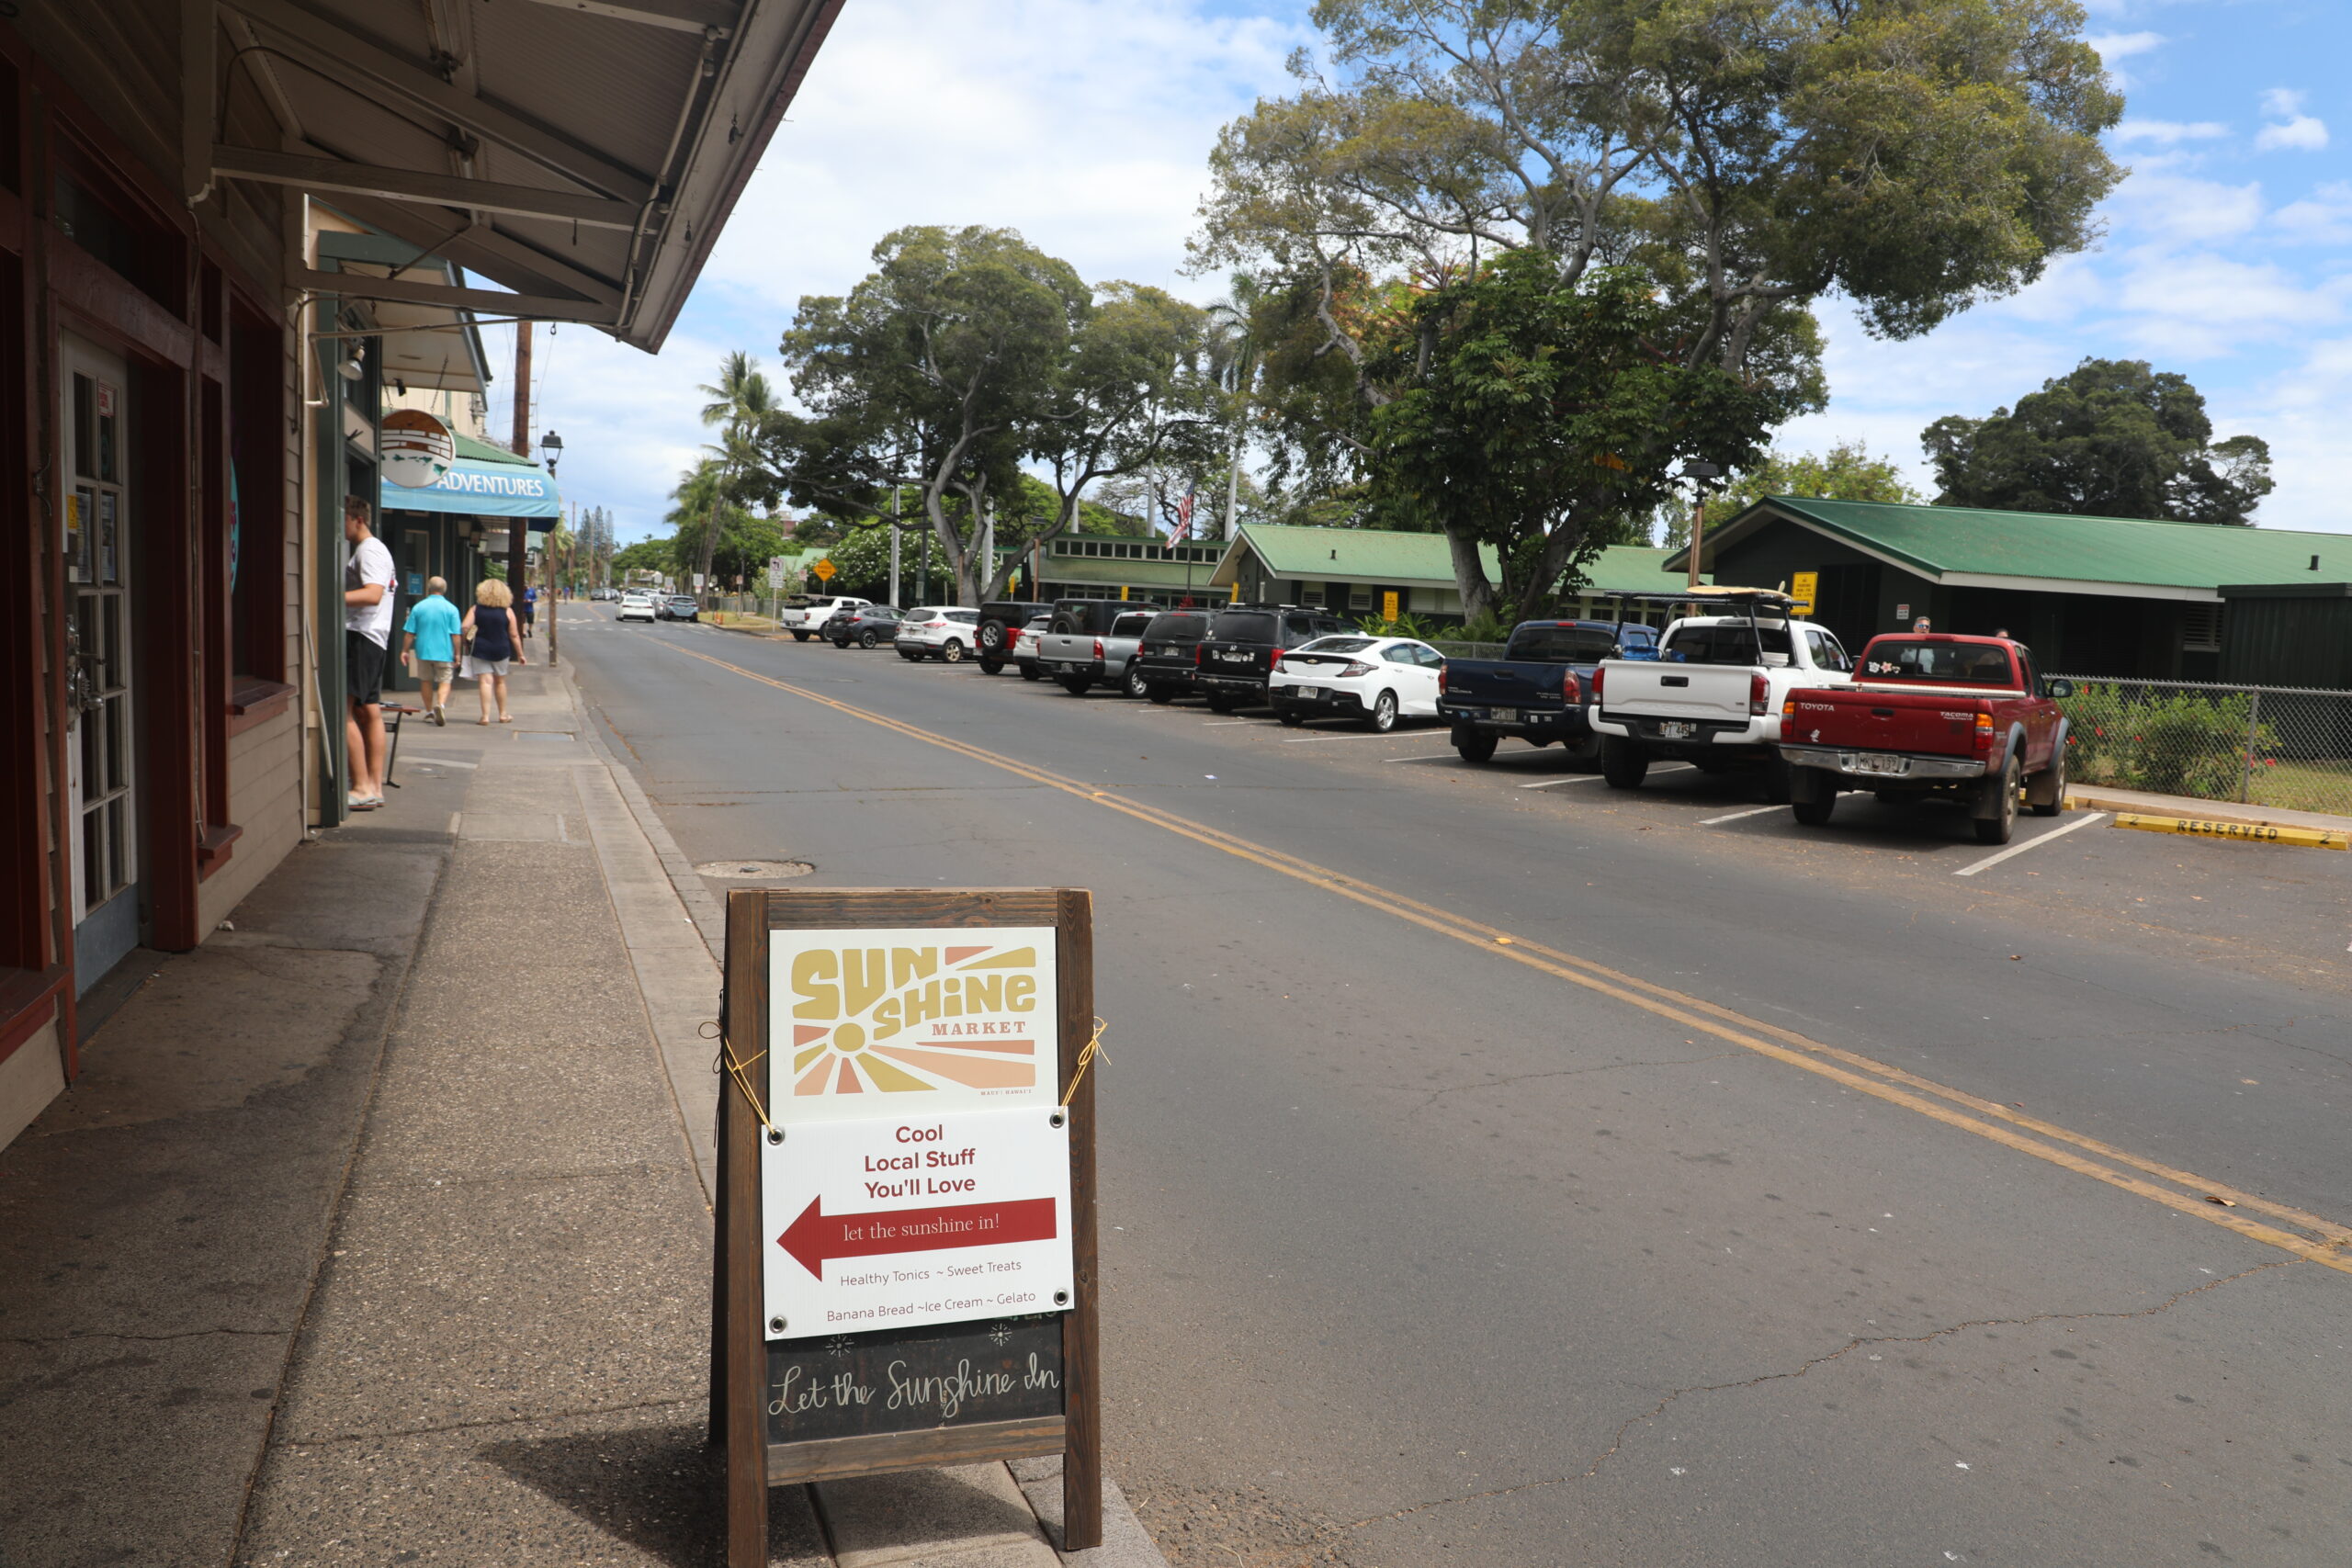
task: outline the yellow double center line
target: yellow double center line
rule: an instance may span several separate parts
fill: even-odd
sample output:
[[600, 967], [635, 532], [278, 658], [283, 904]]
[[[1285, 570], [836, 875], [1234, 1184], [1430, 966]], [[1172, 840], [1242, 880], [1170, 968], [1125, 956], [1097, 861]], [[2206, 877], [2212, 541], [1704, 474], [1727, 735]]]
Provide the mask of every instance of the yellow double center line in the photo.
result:
[[[1006, 757], [667, 641], [659, 645], [831, 710], [1112, 810], [1723, 1041], [2211, 1223], [2335, 1270], [2352, 1273], [2352, 1227], [2168, 1167], [1991, 1101], [1585, 959], [1111, 791], [1081, 785]], [[2296, 1228], [2290, 1231], [2239, 1213], [2250, 1210]]]

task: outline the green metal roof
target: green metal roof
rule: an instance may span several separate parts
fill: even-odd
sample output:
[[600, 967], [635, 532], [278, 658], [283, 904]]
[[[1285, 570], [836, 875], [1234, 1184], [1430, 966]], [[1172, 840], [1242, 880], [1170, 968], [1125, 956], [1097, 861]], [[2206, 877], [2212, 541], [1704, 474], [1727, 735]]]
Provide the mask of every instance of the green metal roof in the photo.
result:
[[503, 446], [492, 444], [472, 437], [460, 431], [451, 430], [457, 457], [473, 461], [539, 467], [534, 459], [515, 453]]
[[[1446, 536], [1437, 534], [1244, 524], [1216, 571], [1216, 585], [1230, 584], [1243, 550], [1254, 554], [1274, 578], [1311, 581], [1353, 581], [1377, 584], [1456, 586]], [[1672, 587], [1666, 576], [1668, 549], [1637, 546], [1611, 546], [1584, 569], [1592, 592], [1616, 592]], [[1480, 558], [1490, 581], [1498, 575], [1498, 558], [1491, 546], [1480, 547]]]
[[1705, 538], [1708, 557], [1783, 513], [1867, 552], [1885, 558], [1927, 578], [2002, 578], [2211, 591], [2222, 584], [2279, 582], [2311, 579], [2310, 559], [2317, 554], [2325, 571], [2352, 564], [2352, 537], [2341, 535], [2149, 520], [1770, 496], [1754, 503]]

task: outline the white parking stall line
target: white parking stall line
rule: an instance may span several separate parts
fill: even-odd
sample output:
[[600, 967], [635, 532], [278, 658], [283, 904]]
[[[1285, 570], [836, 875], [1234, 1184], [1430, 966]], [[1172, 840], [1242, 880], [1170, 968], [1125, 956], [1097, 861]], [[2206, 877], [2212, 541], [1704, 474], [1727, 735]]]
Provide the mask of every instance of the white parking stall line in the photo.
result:
[[1778, 804], [1759, 807], [1702, 820], [1701, 825], [1717, 825], [1738, 820], [1783, 808]]
[[1966, 866], [1954, 870], [1952, 875], [1970, 876], [2018, 854], [2103, 819], [2108, 814], [2104, 812], [2089, 812], [2072, 822], [2023, 842], [2011, 845]]
[[1417, 738], [1410, 735], [1388, 732], [1340, 733], [1333, 732], [1308, 735], [1285, 739], [1282, 743], [1290, 744], [1342, 739], [1390, 739]]
[[1262, 721], [1244, 719], [1246, 720], [1232, 720], [1212, 721], [1207, 722], [1203, 726], [1208, 728], [1231, 727], [1259, 723]]
[[1458, 760], [1458, 754], [1451, 750], [1444, 753], [1423, 754], [1409, 757], [1383, 759], [1384, 763], [1395, 763], [1430, 760]]
[[1604, 776], [1598, 774], [1584, 774], [1566, 776], [1526, 783], [1515, 786], [1523, 789], [1539, 789], [1566, 784], [1599, 782]]

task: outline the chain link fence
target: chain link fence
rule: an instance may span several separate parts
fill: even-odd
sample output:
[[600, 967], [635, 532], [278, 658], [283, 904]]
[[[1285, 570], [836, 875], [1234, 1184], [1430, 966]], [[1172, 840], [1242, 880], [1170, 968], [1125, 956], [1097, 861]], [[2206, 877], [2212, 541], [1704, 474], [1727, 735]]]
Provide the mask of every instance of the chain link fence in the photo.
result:
[[2326, 690], [2072, 677], [2075, 693], [2060, 705], [2069, 719], [2068, 777], [2074, 784], [2099, 784], [2221, 801], [2352, 816], [2352, 692]]

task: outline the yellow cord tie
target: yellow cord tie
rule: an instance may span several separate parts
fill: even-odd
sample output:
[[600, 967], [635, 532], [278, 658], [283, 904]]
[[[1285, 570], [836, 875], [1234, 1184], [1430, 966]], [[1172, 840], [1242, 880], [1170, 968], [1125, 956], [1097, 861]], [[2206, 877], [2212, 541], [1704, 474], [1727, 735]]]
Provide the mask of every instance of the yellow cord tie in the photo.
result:
[[704, 1026], [714, 1029], [721, 1048], [718, 1063], [742, 1094], [764, 1130], [773, 1134], [776, 1130], [759, 1095], [755, 1092], [749, 1076], [752, 1068], [767, 1054], [764, 1050], [745, 1060], [738, 1060], [722, 1027], [713, 1022]]
[[1095, 1020], [1092, 1036], [1079, 1055], [1070, 1081], [1061, 1099], [1062, 1106], [1069, 1107], [1090, 1066], [1101, 1053], [1101, 1043], [1106, 1025], [1103, 1020], [1098, 1016]]

